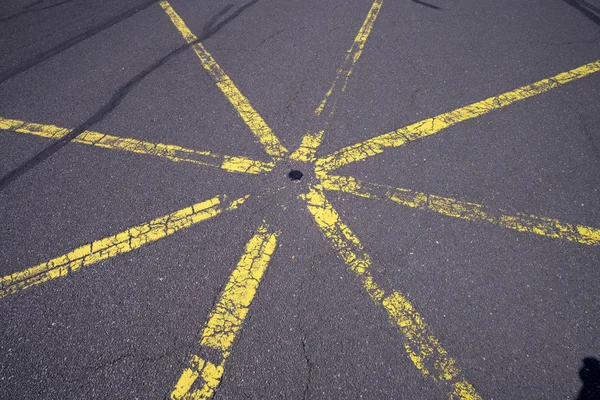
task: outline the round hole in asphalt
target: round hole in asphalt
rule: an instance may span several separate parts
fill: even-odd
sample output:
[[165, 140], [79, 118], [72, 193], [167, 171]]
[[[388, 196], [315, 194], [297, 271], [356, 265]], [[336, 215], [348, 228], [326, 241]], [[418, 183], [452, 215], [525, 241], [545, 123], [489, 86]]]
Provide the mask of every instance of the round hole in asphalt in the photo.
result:
[[299, 180], [302, 178], [303, 174], [301, 171], [297, 170], [291, 170], [288, 175], [288, 177], [292, 180]]

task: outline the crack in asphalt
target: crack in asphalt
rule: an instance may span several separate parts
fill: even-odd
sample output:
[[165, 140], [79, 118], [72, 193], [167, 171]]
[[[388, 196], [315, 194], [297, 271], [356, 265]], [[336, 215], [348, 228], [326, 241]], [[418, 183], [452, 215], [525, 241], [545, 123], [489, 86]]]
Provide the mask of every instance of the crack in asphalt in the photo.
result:
[[[120, 104], [125, 97], [146, 77], [172, 59], [194, 45], [208, 39], [250, 7], [257, 3], [260, 0], [253, 0], [239, 8], [217, 25], [213, 27], [217, 20], [231, 9], [231, 5], [226, 6], [218, 13], [203, 27], [201, 35], [194, 41], [181, 46], [165, 55], [137, 74], [113, 93], [112, 97], [89, 118], [70, 132], [56, 141], [47, 146], [28, 160], [9, 172], [0, 179], [0, 191], [5, 188], [16, 179], [31, 169], [50, 157], [82, 133], [95, 124], [101, 121]], [[153, 0], [148, 6], [154, 4], [157, 0]], [[0, 84], [2, 80], [0, 77]]]
[[93, 366], [82, 369], [78, 377], [69, 379], [60, 373], [58, 374], [65, 383], [74, 383], [83, 381], [107, 368], [114, 366], [128, 359], [137, 359], [136, 363], [149, 363], [158, 361], [173, 355], [174, 353], [187, 347], [187, 345], [176, 345], [177, 338], [174, 338], [173, 345], [164, 351], [153, 355], [146, 355], [143, 353], [124, 353]]
[[305, 386], [303, 393], [303, 400], [307, 399], [310, 388], [311, 381], [312, 375], [313, 364], [308, 355], [308, 353], [306, 347], [306, 339], [303, 332], [302, 332], [302, 336], [301, 341], [304, 358], [306, 362], [307, 368], [307, 376]]

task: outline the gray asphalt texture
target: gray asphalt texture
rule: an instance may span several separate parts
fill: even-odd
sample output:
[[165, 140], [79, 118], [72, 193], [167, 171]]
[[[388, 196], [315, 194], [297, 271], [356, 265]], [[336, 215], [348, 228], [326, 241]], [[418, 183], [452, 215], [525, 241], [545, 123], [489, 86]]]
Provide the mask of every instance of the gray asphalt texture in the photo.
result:
[[[207, 316], [247, 242], [264, 217], [283, 233], [233, 350], [215, 399], [446, 399], [445, 389], [419, 373], [404, 351], [400, 334], [327, 242], [296, 195], [306, 190], [307, 180], [291, 183], [284, 173], [297, 165], [286, 161], [271, 175], [254, 177], [71, 143], [34, 162], [34, 156], [52, 144], [47, 139], [11, 132], [0, 132], [0, 179], [21, 168], [22, 172], [0, 188], [0, 273], [1, 277], [57, 257], [75, 248], [219, 194], [234, 196], [260, 193], [266, 186], [286, 189], [154, 243], [0, 300], [0, 399], [160, 399], [168, 396], [197, 341]], [[583, 399], [580, 372], [584, 358], [600, 358], [600, 249], [336, 193], [327, 196], [396, 289], [407, 295], [483, 399]], [[157, 3], [145, 1], [19, 0], [0, 4], [0, 116], [73, 128], [84, 127], [110, 134], [265, 160], [265, 152], [188, 48], [156, 64], [185, 43]], [[600, 3], [580, 0], [482, 1], [470, 0], [386, 1], [318, 153], [322, 156], [353, 143], [600, 59]], [[343, 167], [337, 172], [375, 182], [600, 228], [600, 72], [378, 156]], [[296, 148], [372, 3], [368, 0], [257, 1], [204, 40], [204, 44], [289, 150]], [[197, 35], [229, 4], [222, 21], [248, 2], [209, 2], [174, 0], [171, 4]], [[144, 71], [149, 73], [134, 83], [115, 107], [99, 114], [118, 90]], [[587, 384], [600, 383], [600, 376], [591, 376]]]

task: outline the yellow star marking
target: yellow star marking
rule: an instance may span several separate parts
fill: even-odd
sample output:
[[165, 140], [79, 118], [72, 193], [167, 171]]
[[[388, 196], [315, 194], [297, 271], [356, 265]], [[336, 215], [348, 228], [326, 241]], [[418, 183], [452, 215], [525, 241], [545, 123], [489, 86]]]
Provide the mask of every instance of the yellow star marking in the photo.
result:
[[[400, 331], [408, 358], [423, 375], [444, 386], [450, 399], [476, 400], [480, 397], [463, 372], [434, 335], [420, 314], [404, 295], [385, 280], [377, 281], [372, 273], [373, 261], [357, 237], [341, 219], [340, 215], [325, 198], [324, 191], [340, 191], [367, 198], [378, 199], [469, 221], [479, 221], [523, 232], [590, 245], [599, 245], [600, 229], [580, 225], [564, 223], [554, 219], [490, 209], [479, 204], [393, 187], [362, 182], [352, 177], [329, 176], [328, 172], [350, 163], [381, 153], [387, 148], [400, 146], [410, 141], [429, 136], [457, 123], [477, 117], [600, 71], [600, 60], [534, 83], [422, 121], [344, 148], [317, 160], [315, 154], [321, 142], [329, 120], [360, 56], [384, 1], [375, 0], [372, 5], [330, 88], [315, 112], [314, 127], [303, 138], [300, 147], [289, 156], [290, 160], [312, 163], [318, 183], [301, 196], [319, 229], [358, 279], [373, 301], [387, 311], [390, 320]], [[199, 350], [192, 355], [171, 392], [171, 399], [207, 399], [213, 396], [221, 381], [225, 365], [271, 257], [275, 250], [279, 233], [270, 230], [266, 221], [248, 242], [241, 258], [208, 318], [199, 342]], [[274, 161], [270, 162], [255, 161], [244, 157], [218, 156], [210, 152], [187, 149], [174, 145], [158, 144], [89, 131], [82, 132], [73, 142], [105, 148], [155, 156], [177, 162], [188, 162], [220, 168], [227, 171], [254, 174], [271, 172], [287, 151], [270, 128], [167, 1], [160, 1], [161, 6], [188, 44], [192, 46], [203, 66]], [[0, 278], [0, 298], [24, 289], [77, 271], [83, 267], [136, 249], [228, 210], [237, 209], [249, 196], [226, 202], [224, 196], [216, 197], [166, 215], [112, 236], [89, 243], [64, 255], [25, 270]], [[0, 117], [0, 129], [30, 134], [50, 139], [61, 139], [70, 129]]]

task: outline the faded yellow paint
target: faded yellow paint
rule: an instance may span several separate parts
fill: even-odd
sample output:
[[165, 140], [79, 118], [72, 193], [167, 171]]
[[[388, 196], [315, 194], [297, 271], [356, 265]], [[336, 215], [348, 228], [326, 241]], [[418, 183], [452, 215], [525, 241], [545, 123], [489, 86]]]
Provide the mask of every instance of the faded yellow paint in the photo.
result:
[[325, 97], [315, 111], [315, 115], [319, 116], [324, 110], [328, 101], [334, 92], [339, 79], [343, 77], [344, 81], [343, 85], [341, 87], [341, 92], [344, 92], [349, 78], [356, 63], [360, 57], [363, 49], [376, 20], [384, 0], [375, 0], [372, 5], [351, 46], [348, 50], [344, 61], [341, 67], [337, 70], [337, 74], [331, 87], [327, 92]]
[[476, 400], [481, 398], [474, 389], [462, 376], [462, 372], [456, 365], [455, 360], [448, 356], [447, 352], [441, 345], [436, 337], [432, 335], [429, 328], [420, 315], [409, 301], [399, 291], [391, 290], [386, 296], [386, 290], [376, 283], [371, 272], [372, 261], [357, 238], [347, 225], [342, 222], [337, 212], [327, 200], [320, 190], [313, 188], [307, 194], [302, 196], [307, 202], [307, 206], [317, 225], [345, 262], [361, 281], [365, 289], [372, 299], [386, 310], [392, 323], [398, 326], [404, 338], [404, 348], [412, 362], [422, 374], [448, 386], [450, 399]]
[[77, 271], [84, 267], [118, 255], [126, 253], [173, 234], [178, 231], [220, 214], [225, 210], [238, 208], [249, 196], [242, 197], [231, 202], [227, 205], [222, 205], [222, 201], [226, 196], [218, 196], [209, 200], [201, 202], [140, 225], [128, 229], [120, 233], [84, 245], [64, 255], [25, 270], [0, 278], [0, 298], [30, 287]]
[[267, 124], [229, 77], [218, 64], [213, 57], [199, 41], [198, 43], [198, 37], [192, 33], [185, 23], [167, 1], [160, 1], [161, 6], [188, 44], [191, 44], [206, 71], [212, 76], [216, 84], [233, 106], [241, 118], [246, 124], [258, 139], [265, 149], [266, 153], [273, 157], [278, 158], [283, 156], [287, 153], [287, 149], [283, 146]]
[[[207, 399], [211, 397], [219, 384], [224, 370], [225, 361], [229, 355], [237, 334], [242, 326], [263, 275], [276, 248], [278, 233], [269, 233], [267, 224], [261, 226], [247, 244], [244, 252], [236, 268], [231, 275], [215, 307], [210, 314], [200, 341], [200, 345], [218, 351], [220, 355], [220, 364], [216, 365], [196, 355], [192, 355], [189, 364], [182, 373], [171, 394], [171, 399]], [[200, 376], [202, 381], [196, 382]]]
[[362, 197], [387, 200], [409, 207], [433, 211], [443, 215], [470, 221], [483, 221], [500, 227], [512, 229], [521, 232], [533, 233], [542, 236], [570, 241], [588, 245], [600, 245], [600, 229], [586, 226], [564, 223], [556, 219], [520, 213], [510, 213], [504, 210], [495, 210], [478, 204], [440, 196], [428, 194], [407, 189], [361, 182], [353, 177], [330, 176], [322, 181], [321, 186], [325, 190], [346, 192]]
[[[328, 121], [334, 115], [337, 104], [342, 93], [345, 92], [349, 78], [355, 65], [359, 59], [366, 42], [381, 8], [383, 0], [375, 0], [372, 5], [360, 29], [351, 46], [347, 51], [344, 61], [337, 71], [333, 82], [322, 101], [315, 111], [315, 117], [320, 117], [327, 106], [330, 112], [325, 113], [325, 120], [321, 122], [318, 118], [313, 128], [309, 132], [305, 134], [299, 147], [290, 157], [292, 160], [306, 162], [316, 161], [315, 153], [317, 149], [321, 144]], [[339, 79], [344, 79], [342, 86], [338, 85]]]
[[[154, 156], [176, 162], [185, 162], [219, 168], [229, 172], [256, 174], [268, 172], [273, 169], [275, 163], [252, 160], [246, 157], [234, 156], [222, 156], [206, 151], [197, 151], [174, 145], [144, 141], [131, 138], [125, 138], [93, 131], [84, 131], [73, 140], [74, 143], [84, 144], [104, 148]], [[71, 129], [48, 124], [41, 124], [0, 117], [0, 130], [8, 130], [16, 132], [30, 134], [50, 139], [58, 140], [69, 133]]]
[[486, 99], [451, 111], [372, 138], [362, 142], [346, 147], [316, 161], [317, 168], [326, 171], [332, 171], [343, 166], [381, 153], [387, 148], [400, 146], [408, 142], [429, 136], [460, 122], [475, 118], [525, 99], [548, 91], [562, 85], [587, 76], [596, 72], [600, 71], [600, 60], [598, 60], [552, 77]]

